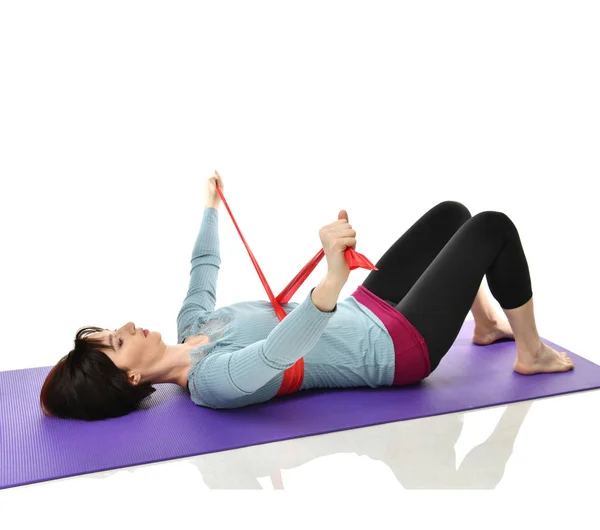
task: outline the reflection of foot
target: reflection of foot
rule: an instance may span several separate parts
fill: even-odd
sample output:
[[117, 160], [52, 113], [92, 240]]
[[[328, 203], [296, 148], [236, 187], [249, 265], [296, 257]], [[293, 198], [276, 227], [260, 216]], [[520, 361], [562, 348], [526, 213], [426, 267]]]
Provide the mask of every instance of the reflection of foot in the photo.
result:
[[569, 358], [565, 352], [559, 352], [543, 343], [535, 354], [531, 354], [519, 351], [514, 366], [514, 370], [524, 375], [532, 375], [538, 373], [563, 372], [569, 371], [573, 369], [574, 365], [573, 361]]
[[498, 319], [496, 322], [488, 326], [478, 326], [476, 323], [473, 335], [473, 343], [480, 345], [488, 345], [500, 339], [510, 339], [514, 340], [514, 336], [508, 322]]

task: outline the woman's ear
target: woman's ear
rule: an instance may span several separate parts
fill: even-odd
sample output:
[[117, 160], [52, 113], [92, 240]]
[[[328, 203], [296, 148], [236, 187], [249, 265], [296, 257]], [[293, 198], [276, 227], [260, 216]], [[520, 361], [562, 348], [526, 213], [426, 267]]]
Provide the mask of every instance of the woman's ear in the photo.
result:
[[130, 372], [128, 375], [128, 379], [129, 383], [135, 386], [139, 384], [141, 379], [141, 375], [138, 373]]

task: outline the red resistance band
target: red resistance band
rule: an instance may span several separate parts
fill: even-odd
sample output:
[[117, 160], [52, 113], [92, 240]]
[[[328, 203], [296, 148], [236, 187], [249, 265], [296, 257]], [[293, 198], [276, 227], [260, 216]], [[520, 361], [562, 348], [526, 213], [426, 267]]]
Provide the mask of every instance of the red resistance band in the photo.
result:
[[[287, 315], [281, 305], [287, 303], [322, 259], [324, 254], [322, 247], [317, 254], [311, 259], [277, 297], [274, 296], [255, 258], [237, 224], [218, 184], [216, 182], [216, 188], [245, 246], [277, 315], [281, 322]], [[277, 394], [279, 396], [295, 392], [299, 390], [302, 384], [304, 375], [304, 359], [300, 358], [293, 366], [284, 371], [283, 381]], [[365, 256], [348, 247], [345, 251], [345, 257], [350, 270], [361, 268], [369, 270], [379, 270]]]

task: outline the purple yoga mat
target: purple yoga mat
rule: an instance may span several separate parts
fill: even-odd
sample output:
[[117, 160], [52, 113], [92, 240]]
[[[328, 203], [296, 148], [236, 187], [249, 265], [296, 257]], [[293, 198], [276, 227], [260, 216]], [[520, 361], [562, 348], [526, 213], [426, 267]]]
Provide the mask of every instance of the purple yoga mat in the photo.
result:
[[[397, 421], [468, 410], [572, 392], [600, 388], [600, 366], [569, 352], [576, 365], [575, 370], [567, 373], [524, 376], [512, 372], [516, 346], [512, 341], [481, 347], [471, 344], [473, 321], [467, 321], [450, 351], [427, 380], [409, 387], [395, 387], [324, 390], [313, 390], [238, 409], [214, 410], [196, 406], [183, 389], [175, 385], [160, 384], [148, 402], [148, 406], [125, 417], [96, 422], [44, 418], [39, 407], [39, 392], [49, 367], [0, 372], [0, 489], [75, 475], [238, 448], [258, 444]], [[546, 340], [550, 345], [562, 351], [568, 351]]]

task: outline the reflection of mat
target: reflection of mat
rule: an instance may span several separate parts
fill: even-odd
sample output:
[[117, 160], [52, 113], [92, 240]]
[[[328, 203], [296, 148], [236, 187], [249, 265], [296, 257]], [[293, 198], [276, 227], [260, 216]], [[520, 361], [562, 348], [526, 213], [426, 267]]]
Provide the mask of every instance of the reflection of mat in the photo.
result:
[[[162, 383], [148, 401], [148, 407], [122, 418], [93, 422], [44, 418], [39, 407], [39, 392], [50, 367], [0, 372], [0, 488], [140, 464], [232, 449], [263, 443], [390, 422], [461, 411], [600, 387], [600, 366], [569, 352], [575, 363], [575, 371], [562, 374], [522, 376], [511, 371], [515, 355], [515, 343], [510, 341], [479, 348], [471, 343], [473, 321], [468, 321], [464, 326], [452, 349], [426, 381], [414, 386], [333, 390], [313, 390], [275, 399], [267, 403], [229, 410], [213, 410], [196, 406], [183, 388]], [[556, 349], [566, 350], [546, 341]]]

